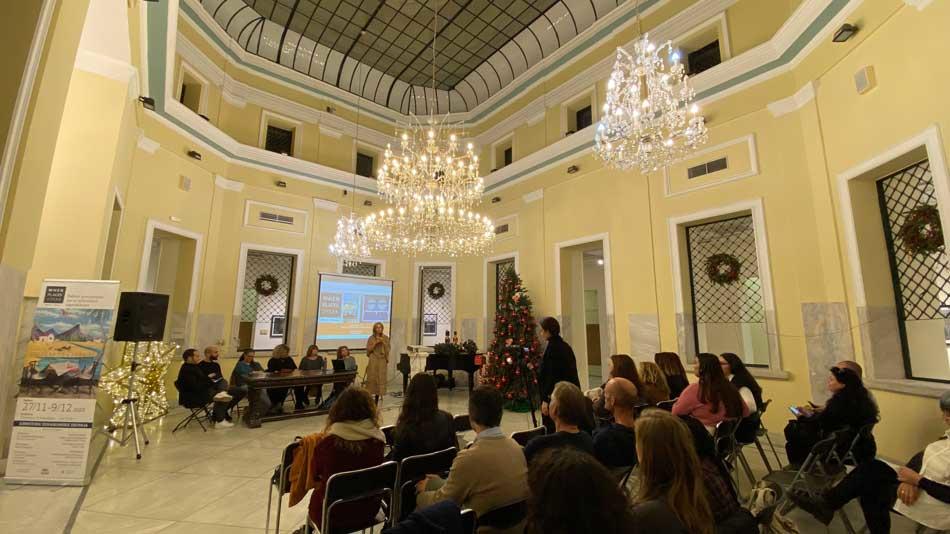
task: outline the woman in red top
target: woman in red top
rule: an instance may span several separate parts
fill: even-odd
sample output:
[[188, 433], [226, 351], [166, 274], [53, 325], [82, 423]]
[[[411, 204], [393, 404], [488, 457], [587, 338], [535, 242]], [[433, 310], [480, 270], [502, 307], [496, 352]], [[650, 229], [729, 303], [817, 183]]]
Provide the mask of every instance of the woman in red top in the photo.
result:
[[[309, 505], [309, 517], [318, 528], [321, 524], [326, 483], [333, 474], [376, 466], [384, 461], [385, 436], [379, 428], [375, 402], [366, 390], [353, 386], [343, 390], [330, 410], [325, 430], [326, 435], [314, 448], [315, 459], [312, 463], [315, 467], [314, 479], [317, 484], [312, 493]], [[372, 498], [334, 507], [332, 518], [332, 531], [349, 531], [359, 530], [368, 518], [374, 517], [380, 509], [380, 498]]]
[[738, 391], [724, 376], [717, 355], [703, 353], [698, 356], [696, 374], [699, 378], [698, 383], [692, 383], [683, 390], [672, 409], [673, 415], [690, 416], [698, 420], [712, 433], [718, 423], [724, 420], [749, 416], [749, 410]]

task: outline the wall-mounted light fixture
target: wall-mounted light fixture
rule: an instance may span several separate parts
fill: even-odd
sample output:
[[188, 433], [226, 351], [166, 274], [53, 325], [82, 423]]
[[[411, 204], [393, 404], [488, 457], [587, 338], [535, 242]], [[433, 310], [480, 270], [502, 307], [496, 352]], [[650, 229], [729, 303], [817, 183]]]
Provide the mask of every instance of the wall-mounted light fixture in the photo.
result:
[[576, 165], [572, 165], [567, 168], [567, 173], [570, 174], [574, 174], [578, 172], [580, 168]]
[[857, 26], [847, 23], [845, 23], [835, 32], [833, 38], [833, 42], [840, 43], [845, 42], [855, 35], [858, 30]]
[[285, 188], [288, 186], [287, 185], [286, 181], [280, 180], [276, 180], [275, 182], [275, 186], [279, 188]]
[[366, 199], [363, 203], [364, 206], [372, 206], [373, 204], [372, 200]]
[[200, 161], [202, 160], [202, 154], [194, 150], [189, 150], [188, 152], [187, 150], [187, 155], [193, 159]]
[[492, 196], [491, 203], [498, 203], [502, 200], [501, 197], [497, 196], [493, 197]]
[[155, 102], [154, 98], [146, 96], [140, 96], [138, 99], [142, 104], [144, 108], [153, 111], [155, 110]]

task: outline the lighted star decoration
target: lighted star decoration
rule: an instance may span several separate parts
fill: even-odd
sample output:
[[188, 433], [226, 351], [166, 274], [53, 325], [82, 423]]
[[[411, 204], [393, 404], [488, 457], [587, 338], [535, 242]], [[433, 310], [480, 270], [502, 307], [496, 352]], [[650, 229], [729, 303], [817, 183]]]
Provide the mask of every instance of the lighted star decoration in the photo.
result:
[[129, 380], [133, 356], [138, 363], [134, 379], [134, 392], [137, 399], [137, 419], [141, 422], [147, 422], [167, 414], [168, 410], [165, 382], [165, 377], [172, 359], [180, 347], [176, 343], [168, 342], [138, 343], [139, 352], [135, 355], [136, 343], [125, 343], [121, 359], [117, 365], [108, 367], [100, 379], [99, 386], [111, 396], [114, 410], [109, 422], [112, 428], [118, 428], [125, 423], [125, 414], [128, 407], [121, 402], [128, 396]]

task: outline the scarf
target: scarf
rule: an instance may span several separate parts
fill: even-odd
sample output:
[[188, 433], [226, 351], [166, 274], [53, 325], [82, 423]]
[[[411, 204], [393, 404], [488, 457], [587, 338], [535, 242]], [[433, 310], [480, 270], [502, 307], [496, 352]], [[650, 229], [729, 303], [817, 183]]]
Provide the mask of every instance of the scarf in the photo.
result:
[[375, 439], [385, 443], [385, 436], [381, 430], [369, 419], [355, 421], [340, 421], [333, 424], [329, 429], [327, 433], [348, 441], [359, 441], [367, 439]]

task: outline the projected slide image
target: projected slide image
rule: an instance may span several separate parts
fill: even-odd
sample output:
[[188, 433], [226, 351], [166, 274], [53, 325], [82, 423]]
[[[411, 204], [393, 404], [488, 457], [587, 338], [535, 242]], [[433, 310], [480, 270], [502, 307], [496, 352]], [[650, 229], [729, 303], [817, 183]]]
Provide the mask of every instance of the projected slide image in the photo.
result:
[[357, 347], [371, 335], [373, 324], [377, 322], [383, 323], [385, 331], [389, 332], [392, 307], [392, 281], [340, 275], [321, 274], [315, 339], [317, 344], [347, 344]]

